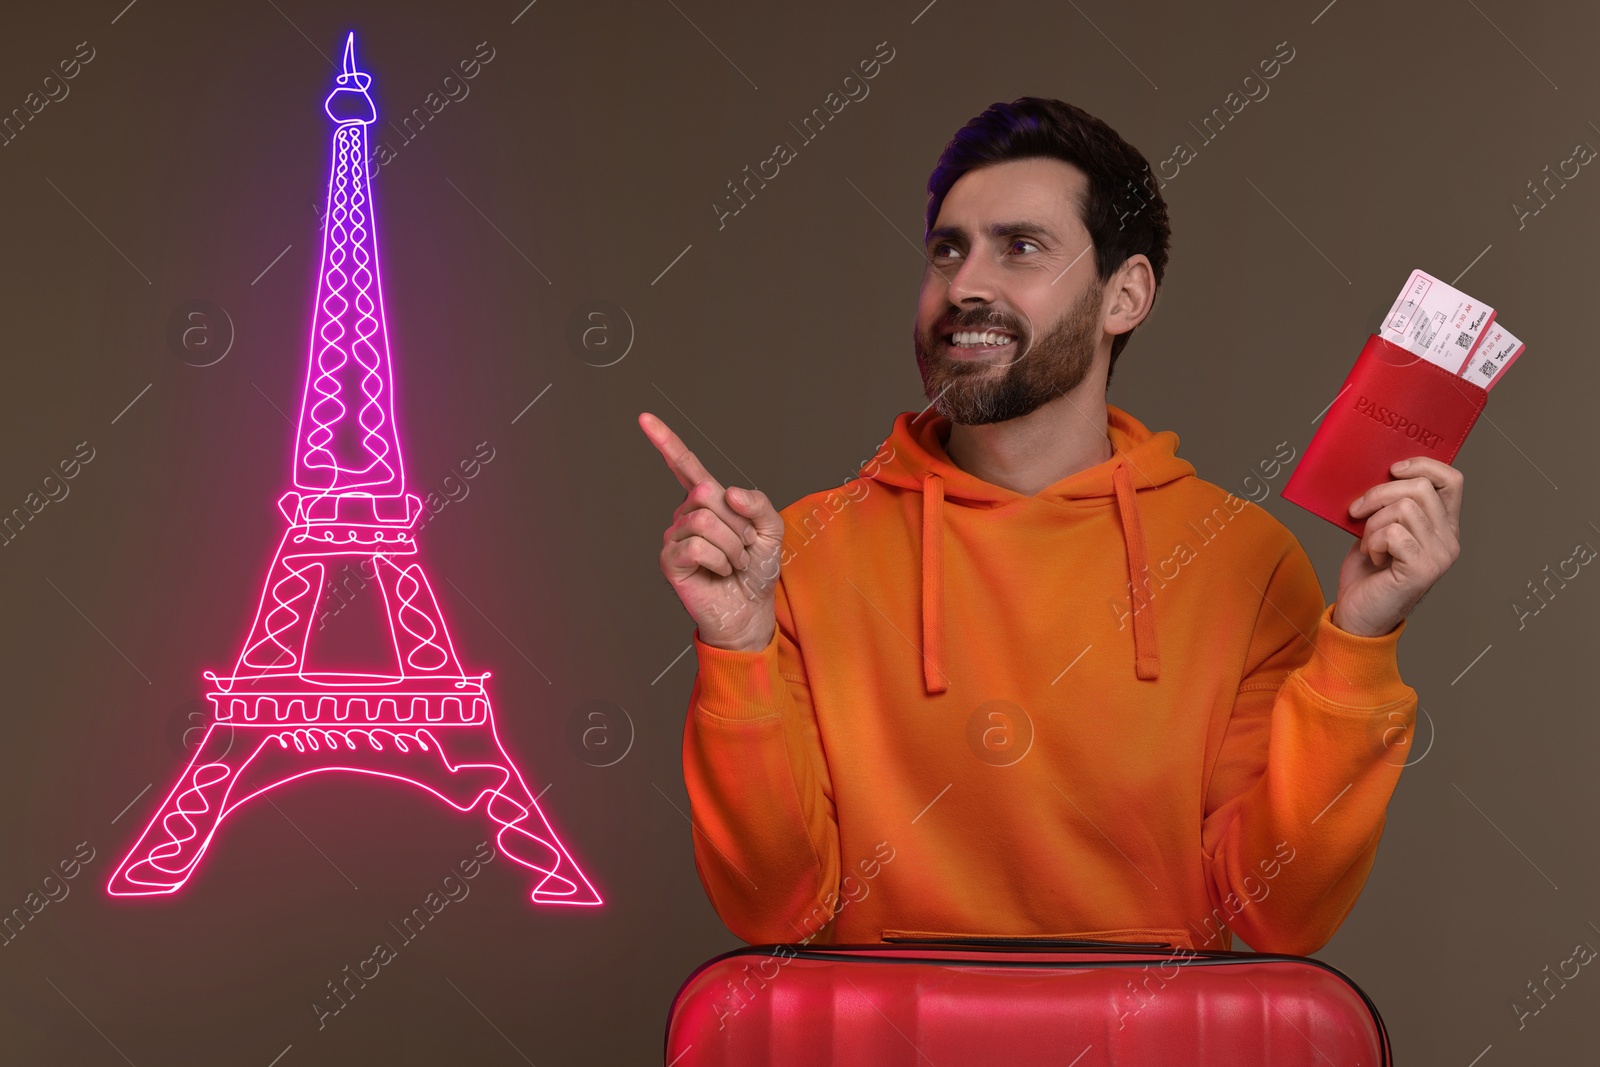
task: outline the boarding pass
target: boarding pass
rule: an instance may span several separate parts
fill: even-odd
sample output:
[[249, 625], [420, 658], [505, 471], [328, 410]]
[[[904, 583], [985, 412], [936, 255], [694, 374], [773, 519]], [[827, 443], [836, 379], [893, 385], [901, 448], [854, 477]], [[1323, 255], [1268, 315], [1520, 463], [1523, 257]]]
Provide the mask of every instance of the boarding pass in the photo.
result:
[[1491, 388], [1524, 348], [1521, 342], [1496, 322], [1496, 310], [1419, 269], [1414, 270], [1377, 331], [1380, 337], [1483, 388]]
[[1526, 345], [1496, 321], [1485, 333], [1477, 348], [1463, 364], [1458, 373], [1463, 379], [1486, 389], [1492, 388], [1508, 368], [1523, 352]]

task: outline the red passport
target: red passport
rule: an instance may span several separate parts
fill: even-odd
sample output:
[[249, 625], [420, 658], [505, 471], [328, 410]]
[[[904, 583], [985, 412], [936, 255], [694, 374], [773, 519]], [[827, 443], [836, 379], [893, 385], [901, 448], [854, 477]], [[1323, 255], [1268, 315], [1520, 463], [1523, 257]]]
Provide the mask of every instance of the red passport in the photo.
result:
[[1280, 496], [1360, 537], [1366, 521], [1355, 519], [1347, 512], [1351, 503], [1369, 489], [1392, 478], [1388, 468], [1399, 459], [1425, 455], [1450, 464], [1485, 405], [1489, 392], [1373, 333], [1365, 345]]

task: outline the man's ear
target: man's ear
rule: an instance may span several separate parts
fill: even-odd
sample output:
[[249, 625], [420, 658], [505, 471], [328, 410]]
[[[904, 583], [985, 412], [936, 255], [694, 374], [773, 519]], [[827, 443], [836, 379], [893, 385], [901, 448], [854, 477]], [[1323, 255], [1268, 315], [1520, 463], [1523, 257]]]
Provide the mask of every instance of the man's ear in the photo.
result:
[[1111, 335], [1123, 334], [1137, 326], [1147, 317], [1153, 305], [1156, 286], [1152, 268], [1145, 254], [1135, 254], [1127, 259], [1107, 283], [1104, 330]]

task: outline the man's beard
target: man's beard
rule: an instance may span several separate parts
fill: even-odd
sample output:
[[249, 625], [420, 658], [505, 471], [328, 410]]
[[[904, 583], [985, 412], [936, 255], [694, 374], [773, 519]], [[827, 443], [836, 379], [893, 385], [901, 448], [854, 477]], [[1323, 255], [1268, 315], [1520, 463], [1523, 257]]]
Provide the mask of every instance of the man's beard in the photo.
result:
[[[1025, 335], [1023, 325], [1002, 313], [986, 310], [972, 314], [960, 313], [942, 320], [927, 334], [914, 328], [914, 349], [926, 396], [939, 414], [953, 423], [972, 425], [997, 423], [1023, 417], [1080, 385], [1089, 373], [1100, 336], [1100, 303], [1105, 284], [1096, 281], [1055, 327], [1037, 340]], [[942, 335], [950, 330], [982, 330], [988, 328], [1005, 329], [1018, 339], [1012, 346], [1023, 353], [997, 374], [981, 360], [957, 360], [944, 355]]]

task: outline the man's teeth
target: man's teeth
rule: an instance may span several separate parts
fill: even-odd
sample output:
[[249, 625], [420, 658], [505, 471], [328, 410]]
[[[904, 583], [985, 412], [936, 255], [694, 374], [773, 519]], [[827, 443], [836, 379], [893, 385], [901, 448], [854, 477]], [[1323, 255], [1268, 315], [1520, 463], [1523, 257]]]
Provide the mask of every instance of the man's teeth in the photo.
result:
[[964, 347], [971, 347], [980, 345], [999, 346], [1010, 343], [1015, 338], [1011, 334], [1001, 331], [990, 330], [981, 332], [965, 331], [955, 332], [952, 336], [953, 344]]

